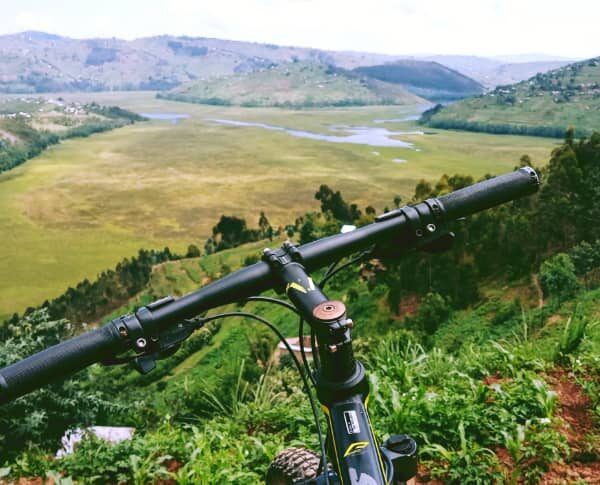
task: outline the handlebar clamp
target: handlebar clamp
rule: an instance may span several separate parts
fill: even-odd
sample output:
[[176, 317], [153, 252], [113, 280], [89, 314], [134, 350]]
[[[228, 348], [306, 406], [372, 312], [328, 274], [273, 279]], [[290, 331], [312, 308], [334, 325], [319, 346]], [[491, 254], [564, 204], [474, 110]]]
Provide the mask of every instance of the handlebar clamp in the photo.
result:
[[[262, 259], [275, 272], [280, 273], [287, 264], [296, 263], [303, 265], [303, 261], [302, 256], [297, 246], [292, 243], [290, 240], [285, 241], [280, 249], [275, 250], [268, 248], [264, 249]], [[275, 289], [277, 293], [285, 293], [286, 285], [282, 279], [277, 285]]]
[[380, 223], [398, 217], [404, 217], [408, 226], [406, 230], [401, 233], [398, 239], [382, 247], [378, 247], [375, 254], [379, 257], [388, 258], [397, 257], [397, 246], [408, 248], [414, 248], [429, 252], [438, 252], [449, 248], [455, 235], [448, 230], [445, 220], [445, 212], [442, 203], [437, 198], [431, 198], [412, 206], [405, 206], [383, 214], [376, 218], [376, 222]]
[[111, 322], [116, 327], [120, 337], [129, 339], [134, 349], [138, 351], [143, 351], [147, 345], [147, 341], [144, 329], [140, 323], [140, 322], [135, 314], [128, 314], [119, 317]]

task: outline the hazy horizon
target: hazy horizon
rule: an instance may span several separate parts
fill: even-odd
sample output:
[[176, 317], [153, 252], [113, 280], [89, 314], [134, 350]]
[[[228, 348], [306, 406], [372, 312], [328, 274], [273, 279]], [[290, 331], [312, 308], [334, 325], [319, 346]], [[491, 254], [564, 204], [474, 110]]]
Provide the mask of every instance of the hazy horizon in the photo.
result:
[[[467, 53], [451, 54], [445, 54], [438, 52], [408, 53], [391, 54], [382, 52], [351, 49], [328, 49], [312, 45], [284, 44], [275, 44], [284, 47], [308, 48], [344, 52], [355, 52], [395, 56], [418, 57], [436, 56], [477, 57], [492, 59], [508, 63], [513, 62], [530, 62], [534, 58], [536, 60], [561, 61], [559, 60], [572, 61], [582, 60], [587, 57], [575, 56], [567, 56], [553, 55], [549, 53], [524, 52], [514, 53], [506, 53], [494, 55], [479, 55]], [[221, 37], [210, 37], [199, 35], [195, 36], [187, 34], [164, 33], [132, 38], [127, 38], [115, 36], [107, 37], [86, 37], [65, 35], [58, 32], [54, 32], [39, 30], [20, 30], [20, 31], [5, 33], [0, 33], [0, 36], [20, 35], [30, 32], [52, 35], [75, 40], [84, 40], [93, 38], [102, 39], [116, 39], [126, 41], [132, 41], [147, 38], [166, 36], [173, 37], [208, 38], [227, 41], [256, 43], [259, 44], [269, 44], [269, 42]]]
[[355, 51], [407, 56], [418, 55], [454, 55], [490, 57], [506, 57], [522, 55], [574, 59], [600, 56], [600, 50], [587, 40], [597, 37], [595, 22], [600, 15], [600, 4], [581, 0], [573, 0], [567, 9], [556, 1], [478, 0], [458, 0], [451, 3], [440, 0], [425, 2], [414, 0], [372, 0], [366, 9], [364, 2], [336, 0], [290, 0], [286, 2], [273, 0], [201, 2], [193, 0], [132, 0], [128, 2], [106, 0], [100, 4], [66, 0], [51, 3], [43, 0], [23, 0], [17, 4], [4, 5], [0, 25], [0, 35], [19, 33], [25, 31], [40, 31], [73, 38], [119, 38], [127, 40], [158, 35], [183, 35], [343, 51]]

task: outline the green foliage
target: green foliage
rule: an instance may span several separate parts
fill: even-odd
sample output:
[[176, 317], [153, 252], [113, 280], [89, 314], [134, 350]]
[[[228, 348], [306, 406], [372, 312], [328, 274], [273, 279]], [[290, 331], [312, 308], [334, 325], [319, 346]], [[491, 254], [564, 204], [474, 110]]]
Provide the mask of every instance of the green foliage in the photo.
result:
[[[52, 444], [56, 446], [58, 439], [69, 426], [75, 426], [105, 419], [112, 413], [123, 411], [124, 406], [113, 398], [109, 398], [98, 391], [86, 389], [84, 384], [88, 370], [84, 372], [78, 379], [50, 385], [3, 406], [0, 416], [0, 457], [9, 457], [29, 442], [47, 446]], [[55, 344], [72, 335], [70, 325], [64, 320], [51, 321], [47, 312], [43, 310], [34, 312], [5, 329], [5, 337], [0, 344], [0, 368], [15, 362]]]
[[58, 468], [76, 480], [84, 479], [88, 483], [94, 483], [98, 484], [131, 482], [137, 484], [149, 483], [160, 478], [168, 478], [168, 472], [164, 464], [169, 460], [180, 460], [185, 457], [186, 435], [169, 424], [165, 423], [158, 427], [154, 433], [144, 436], [140, 436], [136, 433], [131, 441], [123, 441], [116, 444], [112, 444], [88, 434], [77, 447], [76, 453], [66, 456], [57, 462]]
[[186, 257], [189, 258], [195, 258], [200, 256], [201, 255], [200, 250], [195, 244], [190, 244], [192, 245], [189, 245], [186, 253]]
[[[445, 129], [449, 129], [496, 134], [501, 134], [558, 138], [563, 138], [565, 130], [563, 126], [552, 126], [540, 125], [536, 126], [520, 125], [515, 125], [508, 123], [500, 123], [482, 122], [459, 120], [437, 119], [432, 117], [431, 119], [424, 118], [423, 123], [433, 128]], [[592, 132], [589, 130], [578, 129], [577, 136], [589, 136]]]
[[568, 255], [564, 253], [560, 253], [543, 262], [540, 268], [540, 284], [546, 296], [552, 297], [562, 301], [572, 296], [579, 288], [579, 282], [575, 273], [575, 267], [572, 261]]
[[14, 120], [4, 120], [0, 128], [5, 128], [12, 134], [22, 141], [14, 144], [6, 143], [0, 141], [0, 173], [11, 169], [38, 155], [49, 146], [59, 143], [60, 139], [58, 135], [44, 131], [40, 131], [34, 130], [24, 119], [18, 118]]
[[456, 450], [449, 450], [438, 444], [429, 445], [423, 449], [422, 454], [431, 459], [424, 462], [434, 478], [444, 479], [444, 483], [455, 484], [501, 483], [503, 477], [498, 459], [492, 450], [480, 447], [475, 443], [467, 441], [462, 421], [459, 425], [460, 447]]
[[85, 109], [90, 112], [103, 116], [107, 118], [119, 120], [127, 120], [132, 123], [135, 122], [144, 121], [145, 118], [131, 111], [122, 108], [118, 106], [102, 106], [94, 102], [85, 105]]
[[421, 302], [419, 308], [416, 318], [417, 325], [421, 328], [428, 334], [433, 334], [443, 322], [447, 320], [451, 312], [451, 308], [447, 299], [446, 299], [437, 293], [428, 293]]
[[[232, 216], [222, 215], [218, 223], [214, 226], [212, 231], [213, 235], [210, 239], [211, 243], [207, 242], [205, 245], [205, 250], [209, 250], [214, 252], [236, 247], [242, 244], [259, 240], [265, 237], [272, 237], [273, 232], [264, 213], [261, 213], [261, 218], [259, 221], [259, 229], [248, 229], [245, 219]], [[210, 247], [214, 244], [214, 249]]]
[[299, 234], [299, 243], [304, 244], [318, 239], [327, 236], [337, 233], [341, 227], [341, 223], [332, 217], [328, 217], [321, 213], [314, 212], [310, 212], [296, 219], [295, 224], [296, 230]]
[[563, 363], [567, 360], [568, 356], [572, 354], [579, 346], [585, 336], [588, 323], [588, 319], [576, 316], [568, 319], [566, 323], [562, 334], [557, 346], [556, 353], [556, 360]]
[[324, 214], [328, 214], [339, 221], [347, 223], [352, 223], [361, 216], [361, 214], [356, 204], [349, 204], [344, 201], [339, 191], [334, 192], [328, 185], [321, 185], [318, 191], [315, 195], [315, 199], [321, 201], [321, 212]]
[[569, 449], [565, 436], [549, 425], [550, 420], [538, 421], [528, 421], [523, 424], [518, 424], [512, 431], [503, 431], [504, 445], [510, 453], [514, 463], [514, 467], [508, 478], [508, 483], [512, 484], [523, 483], [534, 484], [538, 483], [544, 472], [548, 470], [550, 464], [554, 462], [560, 462], [569, 456]]

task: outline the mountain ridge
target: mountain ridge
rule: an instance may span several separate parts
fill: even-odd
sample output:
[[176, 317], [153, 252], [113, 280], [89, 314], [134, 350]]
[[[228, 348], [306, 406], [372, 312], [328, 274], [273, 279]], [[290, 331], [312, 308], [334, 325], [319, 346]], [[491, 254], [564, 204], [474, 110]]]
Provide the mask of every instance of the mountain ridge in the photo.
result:
[[[490, 65], [497, 66], [498, 61], [474, 56], [420, 56], [383, 54], [349, 50], [337, 51], [236, 40], [170, 35], [166, 34], [129, 40], [116, 38], [100, 38], [78, 39], [40, 31], [26, 31], [0, 36], [0, 93], [34, 93], [64, 91], [157, 90], [167, 90], [193, 80], [260, 70], [272, 63], [278, 63], [309, 60], [350, 70], [359, 67], [412, 59], [421, 62], [440, 59], [442, 65], [474, 79], [489, 88], [507, 80], [488, 70]], [[468, 69], [458, 59], [469, 57], [488, 66]], [[548, 66], [539, 65], [542, 71]]]

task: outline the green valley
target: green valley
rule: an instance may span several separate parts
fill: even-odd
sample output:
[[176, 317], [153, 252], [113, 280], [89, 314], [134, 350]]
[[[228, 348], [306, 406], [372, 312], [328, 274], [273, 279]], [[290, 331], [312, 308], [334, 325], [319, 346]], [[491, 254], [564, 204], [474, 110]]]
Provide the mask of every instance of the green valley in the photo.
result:
[[[527, 152], [537, 164], [543, 164], [555, 144], [553, 140], [447, 131], [390, 136], [414, 144], [412, 148], [382, 147], [311, 140], [257, 127], [224, 126], [208, 120], [219, 118], [261, 123], [327, 134], [332, 126], [367, 126], [409, 133], [422, 129], [412, 121], [401, 120], [418, 112], [412, 106], [301, 110], [204, 106], [156, 99], [152, 93], [93, 93], [64, 95], [65, 101], [117, 105], [135, 112], [187, 113], [191, 118], [177, 122], [155, 121], [136, 124], [81, 140], [68, 140], [0, 176], [0, 230], [6, 243], [0, 257], [0, 316], [6, 317], [61, 294], [68, 287], [86, 278], [93, 279], [100, 271], [110, 268], [123, 258], [135, 255], [139, 248], [162, 248], [166, 246], [181, 254], [191, 242], [201, 247], [222, 214], [244, 217], [253, 228], [263, 210], [274, 228], [293, 222], [303, 211], [316, 207], [313, 195], [320, 185], [328, 182], [361, 205], [373, 204], [380, 212], [397, 193], [406, 199], [419, 179], [434, 180], [447, 171], [473, 174], [477, 177], [512, 169]], [[393, 120], [382, 124], [374, 121]]]

